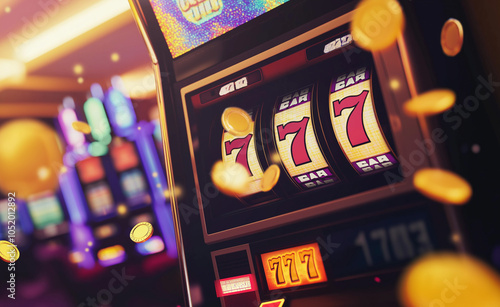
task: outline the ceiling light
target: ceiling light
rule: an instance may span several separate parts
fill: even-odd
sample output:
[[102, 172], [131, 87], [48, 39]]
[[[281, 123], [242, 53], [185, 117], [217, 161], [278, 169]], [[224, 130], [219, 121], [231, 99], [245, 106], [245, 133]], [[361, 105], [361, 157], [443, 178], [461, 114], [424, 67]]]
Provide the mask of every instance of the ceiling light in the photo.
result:
[[25, 62], [29, 62], [64, 44], [85, 33], [103, 24], [107, 21], [122, 14], [122, 13], [131, 10], [127, 0], [103, 0], [47, 30], [18, 46], [17, 51], [18, 58]]
[[9, 81], [14, 83], [23, 81], [26, 75], [26, 69], [25, 64], [19, 61], [10, 59], [0, 59], [0, 82]]

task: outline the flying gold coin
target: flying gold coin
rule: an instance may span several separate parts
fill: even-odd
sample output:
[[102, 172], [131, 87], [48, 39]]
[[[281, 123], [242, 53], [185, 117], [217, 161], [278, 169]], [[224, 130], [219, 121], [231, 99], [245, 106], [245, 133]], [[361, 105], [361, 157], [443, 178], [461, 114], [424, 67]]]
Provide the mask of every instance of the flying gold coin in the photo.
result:
[[464, 35], [462, 24], [456, 19], [451, 18], [446, 21], [442, 28], [441, 35], [441, 46], [444, 53], [448, 56], [452, 57], [457, 55], [461, 50], [463, 45]]
[[401, 36], [404, 28], [404, 15], [402, 9], [397, 0], [363, 0], [357, 6], [352, 19], [351, 26], [351, 31], [353, 38], [357, 45], [366, 50], [371, 51], [379, 51], [385, 49], [395, 43], [398, 37]]
[[456, 99], [456, 95], [452, 90], [444, 89], [436, 89], [428, 91], [417, 96], [404, 103], [403, 107], [406, 114], [413, 116], [417, 116], [422, 115], [426, 116], [438, 114], [444, 112], [449, 109], [454, 105]]
[[431, 306], [451, 306], [455, 307], [488, 306], [500, 306], [500, 278], [495, 271], [480, 261], [470, 256], [463, 254], [443, 253], [427, 254], [413, 263], [405, 270], [399, 284], [399, 296], [403, 307]]
[[251, 132], [250, 130], [252, 121], [251, 117], [246, 111], [236, 107], [227, 107], [224, 111], [221, 117], [221, 122], [224, 129], [230, 133], [236, 136], [244, 136]]
[[133, 242], [137, 243], [141, 243], [147, 241], [152, 236], [153, 232], [153, 227], [150, 223], [146, 222], [140, 222], [133, 227], [130, 233], [130, 237]]
[[429, 198], [445, 204], [462, 205], [468, 202], [472, 195], [472, 188], [468, 182], [458, 175], [452, 172], [440, 169], [425, 168], [416, 172], [413, 179], [413, 183], [415, 187], [420, 193]]
[[10, 263], [12, 258], [13, 260], [12, 262], [16, 262], [20, 255], [20, 253], [17, 247], [13, 244], [8, 241], [2, 240], [0, 242], [0, 258], [4, 261]]
[[212, 181], [215, 186], [223, 193], [230, 196], [236, 196], [243, 193], [248, 190], [249, 180], [249, 174], [245, 167], [238, 163], [217, 161], [212, 168], [211, 175]]
[[265, 171], [261, 180], [261, 187], [262, 191], [266, 192], [269, 191], [275, 186], [279, 179], [280, 175], [280, 169], [277, 165], [273, 164], [274, 165], [269, 166], [266, 171]]
[[74, 130], [81, 132], [85, 134], [89, 134], [91, 132], [91, 128], [90, 127], [87, 123], [79, 121], [76, 121], [72, 123], [72, 126]]

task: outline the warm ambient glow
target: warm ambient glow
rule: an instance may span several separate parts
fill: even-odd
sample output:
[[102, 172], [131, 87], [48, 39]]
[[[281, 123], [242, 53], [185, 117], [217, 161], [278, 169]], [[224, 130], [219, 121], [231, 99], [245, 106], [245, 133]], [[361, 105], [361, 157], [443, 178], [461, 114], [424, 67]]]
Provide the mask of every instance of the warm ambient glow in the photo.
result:
[[156, 84], [154, 74], [152, 69], [149, 65], [144, 67], [130, 71], [121, 75], [121, 79], [123, 86], [127, 91], [127, 96], [133, 99], [142, 99], [151, 98], [155, 96], [156, 92]]
[[19, 46], [17, 54], [20, 60], [25, 62], [29, 62], [62, 45], [87, 32], [99, 26], [109, 20], [131, 9], [127, 1], [103, 0], [86, 9], [38, 35]]
[[80, 64], [75, 64], [73, 68], [73, 72], [77, 75], [79, 75], [83, 73], [83, 66]]
[[17, 82], [22, 82], [26, 75], [26, 68], [24, 63], [15, 60], [7, 59], [0, 59], [0, 82], [6, 81]]
[[118, 62], [120, 58], [120, 56], [117, 52], [113, 52], [110, 57], [111, 61], [114, 62]]

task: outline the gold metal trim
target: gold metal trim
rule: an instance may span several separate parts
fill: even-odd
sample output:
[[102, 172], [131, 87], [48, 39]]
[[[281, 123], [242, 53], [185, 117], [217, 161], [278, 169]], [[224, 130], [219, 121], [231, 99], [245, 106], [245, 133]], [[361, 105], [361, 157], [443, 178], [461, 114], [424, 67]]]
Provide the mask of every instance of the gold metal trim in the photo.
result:
[[188, 274], [181, 229], [179, 213], [176, 194], [177, 195], [173, 173], [171, 156], [170, 151], [170, 144], [168, 136], [168, 129], [166, 123], [165, 105], [164, 101], [161, 74], [158, 64], [157, 58], [146, 30], [146, 26], [141, 14], [139, 13], [140, 7], [138, 0], [129, 0], [134, 19], [145, 42], [152, 61], [156, 85], [157, 102], [159, 110], [161, 132], [163, 143], [163, 148], [166, 172], [166, 177], [169, 190], [169, 198], [173, 219], [176, 241], [178, 257], [181, 270], [182, 278], [185, 284], [184, 288], [186, 292], [185, 299], [187, 299], [188, 306], [192, 306], [189, 278]]
[[155, 81], [157, 85], [157, 100], [160, 111], [159, 113], [161, 126], [161, 132], [163, 143], [163, 148], [166, 170], [168, 189], [169, 187], [169, 199], [173, 218], [177, 249], [179, 260], [186, 285], [187, 297], [189, 306], [192, 306], [187, 268], [183, 243], [177, 199], [176, 195], [177, 195], [173, 173], [172, 164], [168, 134], [168, 129], [166, 123], [166, 114], [160, 110], [165, 110], [165, 105], [163, 95], [163, 90], [161, 78], [161, 73], [158, 64], [153, 64], [153, 68], [155, 77]]
[[143, 18], [143, 15], [139, 12], [140, 10], [140, 5], [135, 2], [140, 0], [129, 0], [129, 2], [133, 16], [133, 17], [140, 32], [144, 40], [149, 53], [153, 64], [158, 64], [158, 61], [150, 40], [149, 36], [147, 34], [146, 28], [146, 24]]

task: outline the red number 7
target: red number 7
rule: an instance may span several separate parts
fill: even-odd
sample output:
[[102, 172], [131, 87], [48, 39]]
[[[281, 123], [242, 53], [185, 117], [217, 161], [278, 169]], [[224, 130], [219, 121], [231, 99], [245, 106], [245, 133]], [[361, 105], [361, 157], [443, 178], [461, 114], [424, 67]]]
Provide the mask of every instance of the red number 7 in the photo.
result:
[[306, 139], [305, 141], [306, 130], [309, 119], [308, 117], [304, 117], [301, 121], [294, 122], [290, 122], [284, 125], [280, 125], [277, 127], [279, 139], [281, 141], [285, 140], [288, 134], [295, 134], [295, 135], [292, 141], [291, 148], [292, 157], [293, 161], [296, 166], [311, 162], [311, 160], [308, 154], [306, 146]]
[[249, 165], [247, 155], [248, 157], [248, 149], [249, 143], [252, 137], [252, 133], [246, 136], [247, 137], [235, 139], [231, 141], [226, 141], [225, 144], [225, 151], [226, 155], [230, 155], [233, 150], [236, 149], [240, 149], [236, 156], [236, 163], [238, 163], [242, 165], [246, 168], [250, 175], [251, 177], [252, 175]]
[[346, 97], [341, 100], [337, 100], [333, 102], [334, 116], [336, 117], [341, 116], [343, 110], [349, 108], [354, 108], [349, 114], [347, 121], [347, 135], [352, 148], [370, 142], [365, 130], [363, 122], [363, 110], [366, 99], [368, 92], [367, 90], [363, 90], [359, 95]]

